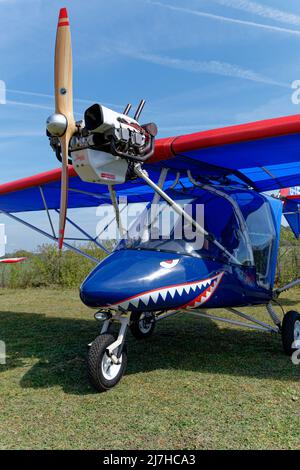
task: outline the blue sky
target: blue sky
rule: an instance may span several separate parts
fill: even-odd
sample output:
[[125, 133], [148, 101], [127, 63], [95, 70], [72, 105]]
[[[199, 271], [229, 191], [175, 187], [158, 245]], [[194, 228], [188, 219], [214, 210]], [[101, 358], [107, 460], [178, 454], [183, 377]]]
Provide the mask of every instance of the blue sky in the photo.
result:
[[[153, 120], [157, 123], [161, 137], [284, 115], [299, 113], [299, 107], [291, 103], [291, 83], [300, 77], [299, 53], [300, 39], [300, 2], [295, 0], [261, 0], [257, 2], [245, 0], [134, 0], [86, 1], [0, 0], [0, 79], [7, 84], [7, 103], [0, 106], [0, 152], [2, 160], [0, 183], [57, 167], [57, 162], [45, 137], [45, 121], [53, 108], [53, 55], [58, 11], [60, 7], [67, 6], [70, 15], [73, 45], [75, 111], [81, 116], [85, 108], [97, 101], [121, 111], [127, 102], [137, 104], [141, 97], [148, 101], [143, 116], [145, 121]], [[8, 251], [21, 247], [34, 248], [45, 240], [10, 222], [2, 216], [0, 222], [5, 222], [8, 236]], [[86, 222], [93, 232], [93, 212], [86, 214]], [[32, 219], [43, 224], [41, 214], [33, 214]]]

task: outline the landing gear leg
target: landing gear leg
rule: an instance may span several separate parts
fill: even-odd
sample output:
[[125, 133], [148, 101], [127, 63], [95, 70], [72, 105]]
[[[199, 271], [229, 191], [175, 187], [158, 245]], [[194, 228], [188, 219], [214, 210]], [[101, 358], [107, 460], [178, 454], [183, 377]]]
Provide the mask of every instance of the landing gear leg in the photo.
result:
[[117, 321], [121, 324], [117, 338], [114, 334], [107, 333], [109, 325], [108, 323], [104, 322], [102, 332], [93, 342], [89, 350], [88, 357], [88, 368], [90, 380], [93, 386], [100, 392], [106, 391], [114, 387], [121, 379], [125, 371], [127, 364], [127, 350], [125, 342], [125, 338], [129, 322], [129, 316], [124, 317], [120, 315], [112, 317], [112, 320]]

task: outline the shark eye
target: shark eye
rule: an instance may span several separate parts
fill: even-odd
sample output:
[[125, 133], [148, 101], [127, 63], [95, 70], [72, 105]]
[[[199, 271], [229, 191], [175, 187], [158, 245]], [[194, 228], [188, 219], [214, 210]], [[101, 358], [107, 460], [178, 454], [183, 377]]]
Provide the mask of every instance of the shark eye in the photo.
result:
[[178, 264], [179, 260], [180, 259], [172, 259], [174, 260], [170, 260], [162, 261], [160, 264], [160, 266], [167, 269], [171, 269], [175, 267]]

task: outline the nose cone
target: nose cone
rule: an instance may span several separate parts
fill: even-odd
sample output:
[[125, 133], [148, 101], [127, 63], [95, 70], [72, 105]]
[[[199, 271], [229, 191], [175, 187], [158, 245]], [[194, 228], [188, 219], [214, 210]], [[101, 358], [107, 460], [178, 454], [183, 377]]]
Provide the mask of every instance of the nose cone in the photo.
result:
[[[219, 281], [219, 274], [212, 275], [211, 279], [205, 278], [207, 271], [201, 259], [183, 255], [142, 250], [121, 250], [113, 253], [100, 263], [89, 275], [80, 287], [80, 295], [83, 302], [90, 307], [102, 307], [115, 306], [131, 311], [136, 310], [151, 311], [174, 308], [185, 305], [204, 294], [204, 299], [209, 288], [212, 293]], [[198, 274], [202, 272], [203, 276]]]
[[[87, 305], [93, 307], [102, 307], [121, 303], [130, 298], [134, 297], [139, 293], [154, 289], [166, 284], [178, 281], [178, 275], [181, 279], [185, 279], [184, 267], [179, 262], [181, 257], [174, 254], [164, 254], [152, 251], [125, 250], [121, 250], [113, 253], [105, 259], [90, 273], [81, 286], [80, 291], [80, 295], [83, 302]], [[165, 261], [167, 267], [163, 267]], [[173, 261], [173, 268], [170, 261]]]

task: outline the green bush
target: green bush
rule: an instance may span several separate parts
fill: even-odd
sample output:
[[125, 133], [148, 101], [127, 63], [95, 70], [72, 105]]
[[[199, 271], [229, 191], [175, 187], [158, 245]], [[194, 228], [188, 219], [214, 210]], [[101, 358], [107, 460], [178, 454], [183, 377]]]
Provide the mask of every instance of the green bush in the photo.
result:
[[[96, 266], [94, 262], [70, 250], [65, 250], [60, 253], [55, 244], [45, 244], [40, 246], [37, 253], [20, 251], [13, 254], [13, 256], [25, 256], [26, 260], [21, 263], [7, 265], [2, 264], [1, 268], [2, 270], [1, 283], [2, 287], [18, 288], [35, 287], [42, 287], [61, 286], [67, 288], [78, 287], [91, 270]], [[80, 248], [87, 253], [100, 260], [105, 257], [105, 253], [99, 249], [90, 245]]]
[[294, 238], [294, 236], [291, 230], [285, 227], [282, 227], [281, 234], [281, 239], [279, 251], [278, 256], [277, 264], [276, 285], [283, 285], [288, 283], [300, 277], [300, 242]]
[[[95, 263], [88, 259], [70, 250], [66, 250], [59, 252], [56, 244], [45, 244], [40, 246], [36, 253], [24, 251], [15, 252], [12, 256], [23, 256], [27, 258], [24, 262], [12, 265], [1, 264], [0, 283], [2, 287], [16, 288], [37, 287], [45, 287], [60, 286], [66, 288], [73, 288], [79, 286], [91, 270], [95, 267]], [[300, 277], [300, 241], [295, 239], [290, 229], [282, 226], [281, 240], [277, 264], [276, 285], [282, 285]], [[98, 248], [93, 244], [88, 244], [83, 246], [79, 246], [82, 250], [96, 258], [100, 261], [106, 256], [104, 252]]]

